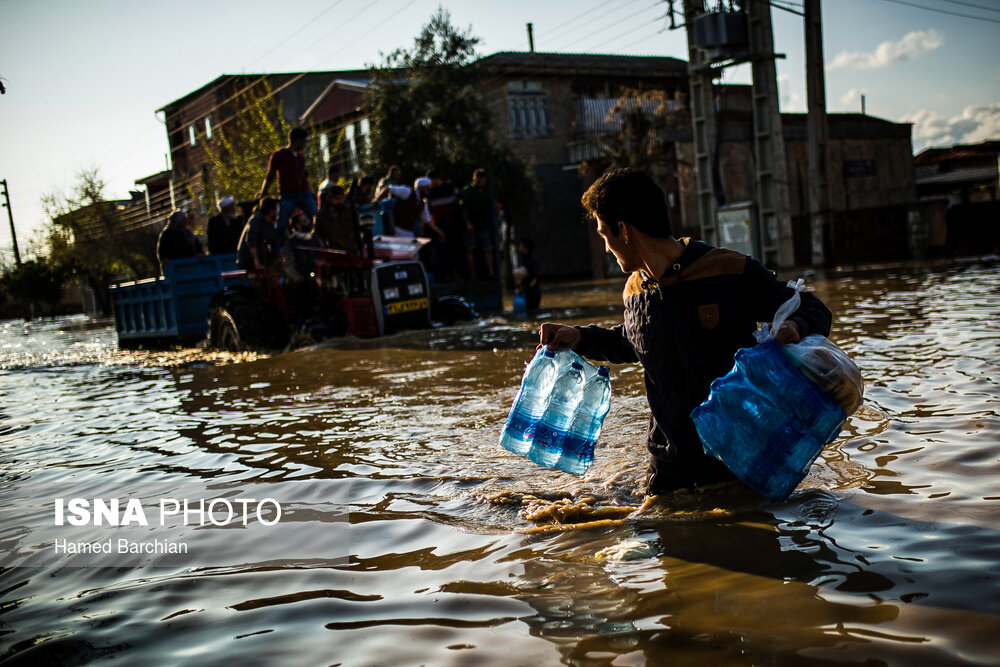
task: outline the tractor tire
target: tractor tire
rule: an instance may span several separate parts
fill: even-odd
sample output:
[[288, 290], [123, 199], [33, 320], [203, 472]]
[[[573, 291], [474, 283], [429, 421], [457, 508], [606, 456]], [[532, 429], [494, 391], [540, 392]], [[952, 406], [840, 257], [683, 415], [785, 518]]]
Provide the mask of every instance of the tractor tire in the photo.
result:
[[209, 347], [231, 352], [260, 351], [284, 347], [283, 335], [276, 330], [276, 314], [268, 313], [268, 309], [245, 295], [236, 294], [212, 304], [209, 315]]

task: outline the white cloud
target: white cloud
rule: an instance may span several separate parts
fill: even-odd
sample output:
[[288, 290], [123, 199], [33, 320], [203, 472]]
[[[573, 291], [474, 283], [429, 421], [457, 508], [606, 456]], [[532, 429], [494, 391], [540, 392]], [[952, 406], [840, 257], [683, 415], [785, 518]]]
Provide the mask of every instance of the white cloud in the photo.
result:
[[849, 110], [852, 112], [859, 112], [861, 108], [861, 95], [868, 95], [868, 89], [852, 89], [848, 91], [838, 99], [839, 104], [839, 108]]
[[896, 42], [884, 42], [878, 45], [874, 51], [868, 52], [859, 51], [855, 52], [842, 51], [836, 55], [826, 68], [829, 71], [846, 68], [867, 69], [875, 69], [885, 67], [897, 62], [912, 60], [941, 47], [944, 43], [942, 35], [934, 30], [916, 31], [908, 33]]
[[791, 78], [788, 74], [778, 74], [777, 79], [780, 97], [780, 107], [783, 112], [802, 112], [806, 111], [803, 95], [790, 89], [792, 85]]
[[1000, 139], [1000, 102], [966, 107], [960, 115], [948, 119], [935, 112], [923, 109], [903, 117], [900, 121], [913, 123], [913, 143], [915, 152], [919, 152], [928, 147], [945, 147], [957, 144], [972, 144], [990, 140]]

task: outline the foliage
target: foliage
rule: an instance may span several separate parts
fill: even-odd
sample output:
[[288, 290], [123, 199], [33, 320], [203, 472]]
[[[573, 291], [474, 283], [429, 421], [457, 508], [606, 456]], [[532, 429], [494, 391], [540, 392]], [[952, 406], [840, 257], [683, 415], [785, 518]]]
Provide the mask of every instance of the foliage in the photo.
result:
[[388, 55], [381, 66], [371, 68], [367, 100], [370, 128], [366, 165], [370, 174], [381, 175], [393, 164], [398, 164], [407, 179], [422, 175], [430, 168], [435, 168], [459, 184], [470, 183], [472, 172], [480, 166], [490, 173], [490, 188], [503, 204], [509, 218], [523, 220], [529, 216], [534, 189], [525, 164], [495, 138], [492, 115], [481, 94], [484, 79], [476, 60], [475, 48], [479, 41], [468, 30], [460, 31], [450, 24], [450, 14], [440, 7], [418, 34], [411, 49], [399, 49]]
[[62, 288], [69, 276], [69, 268], [62, 266], [54, 266], [43, 260], [34, 259], [24, 262], [16, 268], [7, 272], [2, 278], [3, 289], [12, 299], [33, 305], [36, 312], [43, 313], [42, 304], [48, 304], [50, 314], [60, 299], [62, 294]]
[[52, 193], [42, 196], [42, 206], [50, 220], [45, 232], [47, 247], [47, 264], [57, 271], [77, 273], [86, 279], [97, 294], [103, 310], [107, 311], [110, 305], [101, 298], [108, 282], [116, 275], [127, 274], [136, 277], [150, 275], [156, 266], [154, 241], [147, 231], [124, 229], [118, 202], [108, 201], [104, 193], [106, 185], [96, 168], [81, 170], [77, 175], [77, 180], [68, 194]]
[[[238, 90], [226, 106], [222, 115], [226, 119], [214, 128], [211, 139], [202, 136], [201, 140], [209, 162], [204, 181], [205, 208], [211, 211], [218, 198], [228, 195], [245, 202], [254, 200], [264, 179], [270, 154], [275, 150], [287, 144], [288, 133], [292, 126], [285, 119], [280, 98], [267, 77], [261, 77], [251, 82], [242, 77], [237, 79], [234, 85]], [[307, 163], [311, 182], [316, 184], [326, 177], [325, 158], [316, 137], [312, 137], [307, 148]]]
[[682, 93], [671, 95], [661, 90], [624, 89], [606, 114], [603, 127], [590, 129], [588, 138], [595, 143], [611, 167], [633, 167], [655, 172], [669, 157], [663, 146], [670, 141], [670, 131], [691, 126]]

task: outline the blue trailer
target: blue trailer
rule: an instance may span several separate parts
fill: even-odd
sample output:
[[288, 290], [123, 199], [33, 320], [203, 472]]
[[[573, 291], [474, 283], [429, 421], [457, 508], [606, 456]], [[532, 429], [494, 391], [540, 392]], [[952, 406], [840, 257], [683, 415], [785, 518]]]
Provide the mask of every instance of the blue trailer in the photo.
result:
[[222, 273], [236, 270], [236, 254], [224, 254], [172, 260], [167, 264], [163, 277], [121, 283], [110, 287], [114, 307], [115, 323], [120, 347], [133, 347], [144, 344], [203, 340], [208, 332], [208, 319], [209, 305], [215, 295], [224, 289]]

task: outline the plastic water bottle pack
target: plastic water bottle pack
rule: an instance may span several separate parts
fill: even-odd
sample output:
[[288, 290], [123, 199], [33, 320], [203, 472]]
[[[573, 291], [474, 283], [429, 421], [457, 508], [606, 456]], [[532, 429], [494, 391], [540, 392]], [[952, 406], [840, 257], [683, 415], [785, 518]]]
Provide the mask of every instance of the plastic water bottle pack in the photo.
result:
[[609, 369], [606, 365], [596, 368], [570, 350], [552, 351], [544, 348], [538, 351], [528, 366], [500, 439], [501, 446], [515, 453], [524, 455], [537, 464], [556, 468], [575, 475], [583, 475], [593, 462], [594, 447], [610, 405], [610, 390]]
[[706, 453], [719, 459], [748, 486], [769, 499], [784, 500], [802, 480], [825, 445], [837, 437], [848, 416], [861, 404], [863, 385], [859, 369], [832, 341], [820, 336], [807, 336], [799, 343], [782, 346], [773, 337], [786, 317], [798, 308], [803, 285], [801, 280], [792, 286], [797, 291], [777, 312], [770, 327], [766, 323], [755, 335], [758, 340], [757, 346], [737, 350], [733, 370], [712, 382], [709, 398], [691, 413]]

